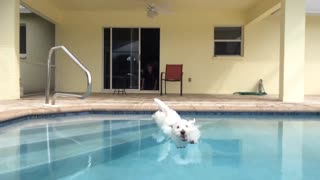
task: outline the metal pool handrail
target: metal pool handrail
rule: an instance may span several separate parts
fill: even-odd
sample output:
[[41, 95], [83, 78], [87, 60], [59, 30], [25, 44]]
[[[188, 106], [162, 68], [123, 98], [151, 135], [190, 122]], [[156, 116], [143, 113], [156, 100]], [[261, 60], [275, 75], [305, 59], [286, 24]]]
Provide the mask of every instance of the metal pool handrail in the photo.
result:
[[56, 49], [57, 50], [62, 49], [80, 68], [84, 71], [87, 77], [87, 89], [85, 93], [86, 94], [81, 95], [77, 94], [65, 93], [54, 93], [52, 97], [52, 101], [51, 104], [54, 105], [57, 97], [59, 96], [62, 97], [74, 97], [78, 98], [83, 99], [87, 97], [91, 94], [92, 86], [91, 74], [90, 73], [86, 67], [82, 65], [79, 61], [66, 47], [62, 46], [55, 46], [57, 47], [52, 47], [49, 52], [48, 62], [47, 79], [47, 87], [45, 93], [45, 104], [49, 104], [50, 98], [50, 91], [51, 71], [51, 65], [52, 55]]

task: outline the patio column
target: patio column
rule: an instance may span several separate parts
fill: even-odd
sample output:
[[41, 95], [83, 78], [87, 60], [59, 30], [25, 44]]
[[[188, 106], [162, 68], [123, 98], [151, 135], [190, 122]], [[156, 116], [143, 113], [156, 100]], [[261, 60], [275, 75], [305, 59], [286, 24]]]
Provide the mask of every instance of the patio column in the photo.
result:
[[304, 77], [305, 43], [305, 0], [282, 0], [281, 16], [281, 34], [280, 57], [280, 82], [279, 91], [280, 99], [284, 102], [304, 102]]
[[20, 97], [20, 88], [19, 79], [20, 75], [19, 68], [19, 0], [1, 0], [0, 3], [0, 64], [0, 100], [7, 99], [16, 99]]

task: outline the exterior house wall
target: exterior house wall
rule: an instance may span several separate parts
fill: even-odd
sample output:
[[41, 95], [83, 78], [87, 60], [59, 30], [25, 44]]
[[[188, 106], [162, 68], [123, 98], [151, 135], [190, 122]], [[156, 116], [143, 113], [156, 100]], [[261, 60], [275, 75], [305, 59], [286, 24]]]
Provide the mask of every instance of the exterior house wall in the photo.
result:
[[319, 81], [320, 71], [320, 16], [311, 16], [307, 18], [306, 25], [307, 26], [306, 31], [306, 56], [305, 73], [305, 94], [315, 95], [319, 95], [320, 93], [320, 85]]
[[[57, 27], [57, 38], [58, 44], [62, 44], [66, 46], [91, 70], [93, 78], [93, 92], [101, 92], [103, 86], [102, 82], [103, 68], [103, 54], [102, 50], [103, 36], [103, 27], [160, 27], [160, 67], [163, 72], [165, 64], [174, 63], [180, 63], [184, 64], [184, 93], [229, 94], [239, 90], [248, 91], [254, 90], [257, 82], [262, 77], [265, 81], [265, 85], [269, 93], [278, 94], [279, 40], [279, 30], [273, 30], [274, 25], [280, 24], [276, 18], [271, 18], [247, 28], [245, 28], [244, 57], [218, 58], [213, 58], [213, 27], [221, 25], [229, 26], [234, 25], [243, 25], [245, 19], [241, 13], [235, 13], [219, 12], [208, 14], [204, 13], [164, 15], [153, 19], [147, 18], [144, 13], [98, 13], [73, 12], [64, 15], [64, 19]], [[72, 91], [77, 92], [85, 90], [85, 77], [83, 73], [75, 67], [71, 61], [65, 60], [66, 56], [58, 53], [56, 85], [57, 89], [61, 91]], [[178, 92], [179, 83], [170, 83], [168, 86], [168, 92]], [[73, 81], [73, 77], [78, 77], [78, 81]], [[189, 77], [193, 80], [190, 82], [186, 81]], [[272, 53], [266, 53], [266, 49]]]
[[51, 22], [56, 23], [60, 21], [61, 17], [61, 13], [59, 9], [54, 5], [54, 1], [50, 1], [46, 0], [47, 1], [31, 0], [20, 0], [20, 3], [25, 7], [31, 10], [32, 10], [33, 13], [35, 13], [48, 20]]
[[[92, 12], [80, 11], [69, 11], [56, 8], [53, 2], [39, 2], [35, 0], [22, 0], [21, 3], [32, 9], [37, 13], [57, 24], [57, 36], [58, 44], [67, 46], [89, 69], [93, 75], [93, 92], [102, 92], [103, 82], [103, 27], [157, 27], [161, 28], [160, 69], [164, 70], [165, 64], [174, 63], [184, 63], [184, 93], [228, 94], [238, 91], [254, 91], [259, 78], [263, 78], [266, 90], [270, 94], [279, 94], [279, 65], [280, 17], [275, 15], [255, 24], [251, 24], [244, 29], [244, 57], [213, 57], [213, 26], [230, 26], [247, 24], [248, 18], [245, 12], [241, 12], [224, 10], [208, 12], [175, 12], [168, 14], [163, 14], [153, 19], [147, 18], [145, 12], [131, 11], [106, 12], [97, 10]], [[0, 99], [18, 99], [19, 77], [25, 78], [29, 76], [31, 71], [19, 70], [18, 51], [18, 29], [19, 23], [18, 8], [19, 0], [12, 1], [6, 0], [1, 3], [1, 25], [6, 28], [0, 33], [3, 37], [0, 42], [0, 58], [3, 62], [1, 72], [2, 76]], [[318, 61], [320, 54], [320, 29], [320, 16], [308, 16], [306, 23], [306, 49], [305, 72], [305, 95], [320, 95], [320, 85], [317, 81], [320, 65]], [[85, 76], [64, 54], [58, 53], [57, 67], [58, 71], [56, 80], [57, 90], [79, 92], [85, 90]], [[168, 92], [178, 92], [179, 84], [175, 83], [168, 86]], [[36, 36], [31, 39], [46, 39]], [[191, 83], [186, 80], [192, 78]], [[23, 61], [21, 67], [27, 61]]]
[[[27, 39], [27, 54], [26, 58], [20, 60], [20, 67], [21, 85], [24, 91], [24, 94], [43, 93], [45, 89], [46, 85], [47, 71], [47, 62], [49, 49], [54, 46], [55, 42], [55, 29], [54, 24], [42, 18], [35, 14], [31, 13], [23, 13], [20, 17], [20, 23], [26, 25]], [[54, 81], [54, 73], [52, 77], [53, 77], [52, 82]], [[51, 88], [55, 85], [53, 82]], [[54, 67], [52, 70], [54, 71]]]
[[0, 35], [0, 100], [9, 99], [17, 99], [20, 97], [19, 84], [19, 76], [20, 78], [19, 69], [19, 9], [18, 0], [2, 0], [0, 3], [0, 28], [1, 26]]
[[[69, 48], [92, 73], [93, 79], [93, 92], [101, 92], [103, 87], [103, 27], [160, 27], [160, 70], [165, 70], [165, 64], [174, 63], [184, 63], [184, 92], [195, 94], [201, 93], [208, 94], [229, 94], [238, 91], [255, 91], [258, 79], [263, 78], [266, 91], [270, 94], [279, 94], [280, 25], [280, 17], [272, 16], [262, 21], [244, 28], [244, 57], [213, 57], [213, 26], [231, 26], [244, 24], [245, 18], [241, 12], [231, 12], [223, 11], [210, 13], [181, 13], [166, 15], [161, 15], [153, 19], [147, 18], [144, 13], [132, 12], [65, 12], [63, 20], [57, 26], [57, 42]], [[320, 94], [320, 88], [315, 83], [316, 71], [320, 66], [320, 62], [315, 61], [320, 58], [318, 50], [320, 46], [320, 27], [316, 22], [320, 21], [320, 17], [307, 17], [307, 25], [306, 77], [305, 94]], [[58, 53], [56, 83], [57, 90], [62, 91], [80, 92], [86, 89], [86, 80], [84, 75], [65, 55]], [[178, 93], [179, 83], [168, 83], [168, 93]], [[191, 82], [187, 81], [190, 76]]]

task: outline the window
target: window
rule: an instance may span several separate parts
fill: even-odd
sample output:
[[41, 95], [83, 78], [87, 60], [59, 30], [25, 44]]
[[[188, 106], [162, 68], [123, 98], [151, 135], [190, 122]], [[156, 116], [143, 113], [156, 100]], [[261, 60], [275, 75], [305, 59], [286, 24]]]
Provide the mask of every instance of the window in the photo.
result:
[[214, 30], [214, 56], [242, 56], [242, 27], [215, 27]]
[[21, 24], [20, 27], [20, 58], [26, 58], [27, 51], [26, 44], [27, 39], [26, 36], [26, 26], [25, 24]]

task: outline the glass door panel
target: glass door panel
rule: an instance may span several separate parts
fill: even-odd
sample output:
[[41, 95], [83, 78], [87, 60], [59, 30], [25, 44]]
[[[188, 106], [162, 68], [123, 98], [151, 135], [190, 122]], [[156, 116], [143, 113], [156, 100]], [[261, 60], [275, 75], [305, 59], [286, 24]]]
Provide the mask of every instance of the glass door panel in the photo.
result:
[[112, 88], [115, 89], [123, 88], [128, 89], [139, 89], [139, 61], [140, 63], [139, 56], [139, 28], [113, 28], [112, 31]]

